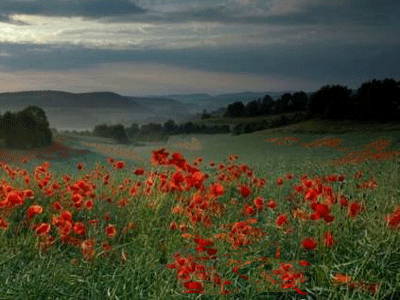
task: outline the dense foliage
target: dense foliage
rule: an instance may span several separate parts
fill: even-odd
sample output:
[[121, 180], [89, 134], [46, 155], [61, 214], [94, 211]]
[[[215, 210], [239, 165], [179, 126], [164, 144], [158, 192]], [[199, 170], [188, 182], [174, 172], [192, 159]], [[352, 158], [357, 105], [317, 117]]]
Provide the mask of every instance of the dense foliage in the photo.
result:
[[36, 106], [30, 106], [20, 111], [15, 113], [8, 111], [2, 116], [0, 116], [0, 138], [4, 139], [5, 145], [9, 148], [24, 149], [28, 149], [46, 146], [50, 145], [52, 142], [52, 133], [49, 127], [49, 122], [48, 122], [44, 111], [40, 108]]
[[382, 81], [374, 79], [374, 80], [363, 83], [357, 91], [353, 91], [345, 87], [338, 85], [327, 85], [322, 87], [317, 91], [309, 96], [305, 92], [285, 93], [275, 102], [268, 94], [262, 99], [251, 101], [245, 105], [241, 102], [236, 102], [227, 106], [224, 116], [229, 118], [240, 117], [251, 117], [265, 115], [273, 115], [298, 111], [304, 111], [311, 117], [318, 117], [332, 120], [353, 119], [367, 121], [391, 121], [400, 119], [400, 82], [393, 79], [386, 79]]

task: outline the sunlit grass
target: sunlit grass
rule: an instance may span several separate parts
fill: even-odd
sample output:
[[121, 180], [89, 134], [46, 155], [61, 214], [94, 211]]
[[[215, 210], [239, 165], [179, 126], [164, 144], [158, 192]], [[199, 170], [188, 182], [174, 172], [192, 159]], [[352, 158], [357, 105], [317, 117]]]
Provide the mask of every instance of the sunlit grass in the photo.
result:
[[[358, 164], [333, 165], [332, 158], [343, 157], [345, 152], [335, 149], [338, 145], [323, 145], [319, 148], [306, 148], [300, 144], [319, 141], [325, 136], [296, 135], [301, 141], [285, 145], [268, 144], [265, 136], [256, 141], [270, 153], [262, 158], [254, 156], [258, 150], [248, 142], [262, 136], [258, 133], [236, 142], [233, 136], [231, 144], [223, 143], [224, 136], [217, 137], [221, 143], [211, 147], [216, 141], [198, 136], [205, 158], [197, 151], [180, 149], [184, 156], [174, 155], [168, 150], [166, 158], [160, 151], [158, 157], [152, 148], [145, 149], [153, 159], [153, 164], [145, 163], [143, 175], [138, 169], [141, 165], [134, 161], [109, 160], [96, 154], [57, 161], [37, 166], [32, 162], [18, 167], [3, 165], [0, 215], [5, 223], [0, 230], [0, 298], [12, 299], [196, 299], [203, 292], [202, 299], [282, 299], [305, 299], [303, 292], [313, 299], [382, 299], [400, 289], [400, 278], [397, 271], [400, 267], [400, 232], [388, 225], [388, 218], [399, 204], [398, 157], [380, 161], [369, 159]], [[360, 150], [377, 138], [347, 139], [343, 136], [341, 146]], [[252, 158], [227, 156], [221, 159], [207, 159], [213, 156], [237, 152], [244, 154], [246, 150]], [[10, 198], [13, 191], [17, 193], [32, 190], [35, 197]], [[43, 212], [28, 217], [27, 211], [33, 204], [42, 206]], [[304, 238], [316, 239], [316, 248], [304, 249]], [[42, 223], [50, 224], [51, 230], [41, 235], [37, 228]], [[30, 180], [27, 184], [21, 169], [26, 165]], [[71, 211], [72, 220], [61, 216], [65, 211]], [[76, 224], [81, 222], [87, 230], [83, 233]], [[326, 240], [326, 233], [332, 233], [333, 243]], [[292, 275], [298, 278], [292, 282], [287, 278]], [[180, 269], [179, 265], [192, 267], [187, 270]], [[313, 207], [312, 202], [327, 206]], [[303, 186], [303, 191], [296, 191], [296, 187]], [[352, 203], [358, 209], [350, 211]], [[116, 233], [106, 229], [116, 227]], [[81, 171], [76, 167], [82, 162]], [[57, 201], [62, 208], [55, 207]]]

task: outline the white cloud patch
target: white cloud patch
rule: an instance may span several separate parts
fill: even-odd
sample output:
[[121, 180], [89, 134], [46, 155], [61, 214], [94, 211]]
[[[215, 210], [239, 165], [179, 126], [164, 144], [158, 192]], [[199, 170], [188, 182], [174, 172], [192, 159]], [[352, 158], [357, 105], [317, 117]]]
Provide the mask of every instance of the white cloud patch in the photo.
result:
[[353, 42], [380, 42], [387, 37], [377, 30], [371, 29], [370, 34], [366, 35], [362, 28], [345, 24], [337, 26], [302, 25], [224, 24], [212, 22], [164, 23], [166, 24], [137, 22], [125, 23], [105, 23], [94, 20], [89, 20], [78, 17], [69, 18], [26, 15], [12, 15], [13, 21], [27, 22], [30, 26], [19, 26], [11, 24], [3, 24], [0, 33], [0, 43], [22, 44], [27, 43], [45, 45], [59, 45], [65, 44], [82, 46], [86, 48], [119, 50], [128, 49], [184, 49], [208, 47], [262, 47], [268, 45], [284, 45], [301, 43], [349, 40]]

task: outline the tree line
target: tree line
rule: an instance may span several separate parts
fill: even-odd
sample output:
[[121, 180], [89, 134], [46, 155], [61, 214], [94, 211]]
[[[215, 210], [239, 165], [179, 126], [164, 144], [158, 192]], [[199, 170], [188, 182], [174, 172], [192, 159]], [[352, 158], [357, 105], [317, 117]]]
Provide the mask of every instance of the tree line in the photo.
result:
[[18, 112], [13, 112], [7, 111], [2, 117], [0, 114], [0, 139], [3, 139], [6, 147], [17, 149], [29, 149], [47, 146], [51, 145], [52, 141], [52, 133], [49, 126], [45, 112], [40, 108], [36, 106], [30, 106]]
[[163, 124], [151, 123], [140, 126], [136, 123], [134, 123], [130, 126], [126, 128], [121, 124], [113, 125], [105, 125], [107, 124], [96, 125], [92, 133], [95, 136], [111, 138], [120, 143], [128, 143], [132, 140], [144, 141], [165, 140], [171, 135], [185, 134], [202, 133], [206, 134], [229, 133], [230, 129], [229, 125], [212, 125], [214, 126], [199, 125], [192, 122], [189, 122], [181, 124], [176, 124], [174, 120], [169, 120]]
[[236, 102], [227, 106], [224, 116], [229, 118], [261, 116], [303, 111], [310, 118], [316, 117], [333, 120], [352, 119], [366, 121], [385, 121], [400, 120], [400, 82], [393, 79], [385, 79], [382, 81], [374, 79], [374, 80], [363, 83], [355, 92], [344, 86], [336, 85], [327, 85], [322, 87], [317, 91], [309, 96], [304, 92], [286, 93], [275, 101], [268, 95], [261, 99], [251, 101], [245, 105], [241, 102]]

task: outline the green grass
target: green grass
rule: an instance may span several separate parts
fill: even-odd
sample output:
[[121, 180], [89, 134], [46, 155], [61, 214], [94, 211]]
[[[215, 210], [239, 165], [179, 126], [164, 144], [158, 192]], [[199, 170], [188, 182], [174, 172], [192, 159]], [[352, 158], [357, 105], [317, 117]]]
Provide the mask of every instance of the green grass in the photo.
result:
[[[152, 151], [164, 147], [171, 151], [179, 151], [191, 162], [197, 157], [203, 157], [202, 170], [211, 175], [205, 186], [216, 180], [215, 171], [208, 166], [208, 161], [225, 162], [228, 154], [238, 154], [237, 165], [248, 164], [257, 177], [267, 179], [267, 185], [259, 190], [253, 189], [252, 199], [243, 199], [235, 188], [239, 182], [248, 183], [249, 179], [243, 175], [237, 182], [225, 183], [225, 194], [217, 201], [226, 205], [226, 214], [219, 218], [213, 216], [215, 224], [208, 229], [200, 225], [189, 226], [189, 232], [207, 238], [224, 231], [218, 225], [246, 220], [240, 213], [245, 202], [251, 203], [256, 196], [275, 199], [278, 204], [276, 211], [266, 210], [253, 216], [259, 220], [254, 226], [262, 228], [267, 234], [260, 242], [233, 250], [229, 244], [220, 240], [214, 241], [219, 255], [214, 265], [223, 277], [232, 281], [231, 289], [238, 289], [237, 293], [226, 296], [191, 295], [182, 293], [183, 286], [176, 278], [176, 270], [165, 267], [174, 261], [172, 255], [178, 251], [194, 253], [194, 241], [182, 238], [180, 231], [170, 231], [169, 226], [173, 220], [180, 223], [188, 220], [185, 216], [172, 214], [172, 209], [180, 199], [192, 197], [194, 191], [167, 193], [154, 192], [150, 197], [143, 195], [129, 198], [128, 191], [115, 190], [127, 176], [134, 182], [146, 180], [147, 176], [137, 177], [131, 171], [143, 164], [125, 158], [126, 165], [123, 170], [113, 170], [106, 162], [107, 155], [96, 153], [73, 157], [67, 161], [55, 160], [51, 162], [52, 182], [60, 182], [63, 190], [62, 174], [70, 174], [73, 182], [82, 178], [98, 163], [108, 168], [110, 175], [110, 186], [103, 186], [101, 178], [91, 180], [97, 185], [96, 194], [111, 197], [113, 204], [97, 198], [94, 210], [73, 211], [74, 221], [84, 221], [97, 217], [101, 220], [97, 228], [88, 227], [88, 237], [97, 240], [95, 259], [86, 261], [79, 248], [61, 243], [54, 227], [51, 235], [56, 236], [56, 243], [44, 254], [38, 248], [39, 238], [20, 222], [10, 222], [10, 227], [4, 231], [0, 229], [0, 299], [290, 299], [307, 299], [291, 290], [266, 289], [265, 282], [259, 283], [261, 291], [256, 291], [254, 281], [259, 278], [255, 267], [240, 268], [240, 273], [251, 277], [250, 283], [233, 272], [224, 254], [229, 253], [234, 257], [250, 260], [256, 257], [275, 257], [276, 249], [274, 242], [279, 242], [281, 249], [281, 262], [305, 259], [313, 265], [305, 268], [306, 281], [299, 287], [313, 299], [382, 299], [400, 289], [400, 232], [387, 228], [384, 217], [400, 204], [399, 169], [400, 158], [382, 162], [368, 161], [358, 165], [333, 166], [328, 161], [345, 154], [329, 147], [307, 149], [300, 144], [327, 137], [340, 137], [348, 150], [362, 150], [364, 146], [380, 137], [400, 139], [400, 132], [394, 131], [365, 133], [321, 134], [263, 131], [240, 136], [222, 135], [200, 135], [174, 136], [165, 144], [134, 148], [138, 153], [149, 160]], [[323, 221], [305, 223], [293, 218], [291, 214], [295, 203], [309, 212], [313, 211], [305, 203], [288, 201], [287, 196], [293, 192], [293, 184], [300, 184], [299, 177], [307, 172], [311, 178], [333, 174], [346, 174], [346, 180], [342, 192], [352, 201], [365, 203], [367, 210], [353, 219], [346, 217], [346, 210], [336, 205], [331, 208], [336, 220], [326, 225]], [[23, 218], [29, 205], [35, 203], [43, 206], [44, 213], [35, 217], [32, 223], [51, 222], [51, 215], [56, 214], [50, 205], [62, 196], [58, 194], [52, 197], [44, 196], [33, 179], [33, 172], [39, 161], [32, 161], [25, 165], [14, 165], [29, 170], [36, 197], [6, 215], [0, 207], [0, 215], [9, 220]], [[374, 297], [367, 292], [350, 290], [346, 285], [333, 286], [331, 282], [333, 273], [350, 274], [355, 280], [382, 284], [378, 294]], [[320, 244], [315, 251], [301, 250], [300, 242], [303, 237], [320, 238], [327, 229], [333, 231], [337, 244], [330, 249]], [[279, 213], [287, 213], [289, 221], [294, 230], [291, 236], [275, 227], [275, 219]], [[264, 140], [274, 137], [281, 137], [292, 136], [302, 139], [299, 144], [278, 145]], [[179, 147], [176, 143], [189, 142], [193, 136], [201, 142], [202, 150], [194, 151]], [[369, 190], [359, 190], [355, 185], [372, 177], [376, 179], [378, 188]], [[119, 233], [116, 238], [107, 238], [102, 230], [108, 223], [117, 225]], [[3, 170], [2, 176], [15, 189], [25, 189], [23, 178], [10, 179]], [[295, 173], [293, 181], [284, 180], [283, 186], [277, 186], [274, 181], [288, 173]], [[108, 240], [114, 249], [107, 254], [102, 252], [101, 243]], [[124, 196], [131, 200], [129, 206], [119, 207], [114, 204]], [[136, 227], [126, 234], [121, 234], [121, 229], [132, 221]], [[156, 170], [163, 172], [163, 168], [144, 163], [145, 171]], [[359, 169], [365, 173], [361, 179], [352, 178]], [[338, 183], [331, 183], [334, 193], [340, 192]], [[85, 163], [82, 171], [75, 170], [78, 162]], [[108, 211], [111, 219], [107, 222], [102, 218]], [[230, 203], [231, 196], [238, 200], [238, 205]], [[269, 268], [275, 268], [278, 261], [274, 259]], [[399, 149], [397, 145], [391, 145], [389, 149]], [[75, 147], [80, 145], [79, 141], [73, 141]], [[211, 261], [205, 261], [205, 265], [212, 266]], [[148, 207], [154, 201], [155, 208]]]

